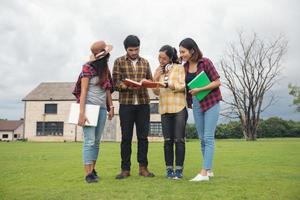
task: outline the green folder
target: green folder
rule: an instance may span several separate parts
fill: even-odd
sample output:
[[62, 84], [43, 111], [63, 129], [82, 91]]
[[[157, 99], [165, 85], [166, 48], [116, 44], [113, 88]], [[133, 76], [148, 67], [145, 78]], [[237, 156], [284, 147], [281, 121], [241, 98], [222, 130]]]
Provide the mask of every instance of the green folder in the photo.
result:
[[[210, 83], [211, 83], [207, 75], [203, 70], [201, 73], [196, 76], [193, 80], [188, 83], [188, 87], [191, 89], [198, 88], [206, 86]], [[212, 90], [203, 90], [205, 91], [201, 91], [196, 94], [196, 98], [200, 101], [204, 99], [211, 91]]]

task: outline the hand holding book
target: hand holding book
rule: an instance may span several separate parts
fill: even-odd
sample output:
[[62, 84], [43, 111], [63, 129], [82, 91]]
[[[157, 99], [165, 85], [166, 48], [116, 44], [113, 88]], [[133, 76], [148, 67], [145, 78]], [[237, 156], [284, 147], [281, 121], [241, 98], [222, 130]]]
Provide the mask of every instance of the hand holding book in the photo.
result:
[[193, 96], [195, 96], [198, 92], [203, 91], [202, 88], [196, 88], [189, 90], [189, 93]]
[[205, 98], [211, 91], [211, 89], [206, 89], [204, 90], [205, 87], [211, 83], [211, 82], [208, 77], [204, 71], [201, 72], [201, 73], [196, 76], [193, 80], [188, 83], [188, 87], [190, 88], [189, 93], [196, 97], [199, 101]]
[[70, 108], [69, 118], [68, 121], [69, 123], [78, 125], [83, 126], [97, 126], [98, 117], [99, 113], [100, 106], [98, 105], [85, 104], [85, 113], [80, 113], [80, 104], [78, 103], [71, 103]]
[[79, 114], [78, 125], [81, 126], [85, 126], [86, 122], [88, 124], [90, 124], [89, 120], [88, 119], [85, 115], [86, 114]]
[[135, 88], [139, 88], [143, 87], [145, 88], [149, 88], [164, 87], [164, 84], [160, 82], [155, 82], [151, 80], [144, 79], [139, 82], [131, 80], [132, 79], [125, 79], [123, 82], [126, 86]]

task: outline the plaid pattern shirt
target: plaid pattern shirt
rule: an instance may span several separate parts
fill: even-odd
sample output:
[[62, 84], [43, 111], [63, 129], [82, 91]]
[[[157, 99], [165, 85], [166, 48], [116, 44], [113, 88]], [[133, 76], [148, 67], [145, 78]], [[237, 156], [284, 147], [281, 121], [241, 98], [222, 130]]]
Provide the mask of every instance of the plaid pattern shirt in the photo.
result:
[[160, 114], [171, 113], [175, 113], [179, 112], [185, 108], [186, 106], [186, 102], [185, 91], [186, 87], [185, 80], [185, 71], [183, 66], [182, 65], [174, 64], [170, 70], [170, 71], [161, 75], [159, 81], [164, 83], [164, 79], [167, 75], [168, 77], [168, 85], [173, 85], [175, 89], [165, 88], [160, 88], [159, 91], [159, 110]]
[[[198, 62], [196, 74], [197, 76], [200, 72], [205, 71], [210, 80], [210, 81], [214, 81], [220, 78], [220, 77], [213, 64], [208, 58], [203, 58]], [[210, 108], [222, 100], [222, 96], [221, 93], [220, 88], [215, 88], [202, 100], [200, 101], [200, 105], [203, 112], [207, 111]], [[192, 96], [191, 94], [187, 92], [187, 103], [189, 108], [192, 108]], [[187, 73], [189, 68], [189, 64], [188, 62], [184, 64], [184, 65], [186, 73]], [[188, 92], [188, 87], [187, 90]]]
[[125, 55], [115, 60], [113, 70], [113, 81], [115, 85], [115, 89], [119, 91], [119, 100], [120, 104], [135, 104], [135, 99], [137, 96], [137, 100], [138, 104], [149, 104], [150, 101], [148, 92], [146, 88], [142, 88], [137, 90], [127, 89], [122, 89], [120, 85], [121, 84], [123, 80], [127, 78], [138, 82], [142, 80], [143, 79], [153, 79], [152, 76], [151, 70], [149, 64], [147, 60], [141, 57], [138, 57], [138, 60], [136, 64], [136, 67], [134, 67], [130, 59]]
[[[81, 78], [86, 77], [90, 79], [95, 76], [97, 76], [97, 73], [95, 69], [88, 63], [87, 63], [83, 65], [81, 73], [80, 73], [77, 81], [75, 85], [74, 89], [72, 93], [76, 98], [78, 104], [80, 102], [81, 88]], [[100, 86], [104, 89], [107, 90], [111, 90], [111, 94], [113, 91], [113, 84], [112, 79], [110, 73], [108, 79]]]

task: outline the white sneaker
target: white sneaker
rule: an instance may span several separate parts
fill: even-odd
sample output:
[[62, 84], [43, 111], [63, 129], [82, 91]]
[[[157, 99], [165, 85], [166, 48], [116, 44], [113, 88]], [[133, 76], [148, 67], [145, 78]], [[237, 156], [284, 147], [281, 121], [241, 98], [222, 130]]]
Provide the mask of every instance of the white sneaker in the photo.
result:
[[207, 176], [210, 177], [214, 177], [214, 173], [211, 171], [207, 171]]
[[192, 179], [189, 181], [196, 181], [194, 182], [201, 181], [209, 181], [209, 176], [202, 176], [201, 174], [197, 174], [197, 176], [196, 176]]

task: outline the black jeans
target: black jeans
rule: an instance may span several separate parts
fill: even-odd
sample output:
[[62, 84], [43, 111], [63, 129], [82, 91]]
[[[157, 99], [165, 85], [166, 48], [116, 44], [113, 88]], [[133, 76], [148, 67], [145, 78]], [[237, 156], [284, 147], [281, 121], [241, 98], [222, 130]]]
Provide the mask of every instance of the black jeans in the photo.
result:
[[135, 105], [129, 105], [121, 104], [119, 111], [121, 127], [122, 136], [121, 147], [121, 170], [130, 170], [131, 162], [131, 155], [132, 149], [131, 151], [133, 131], [134, 124], [136, 125], [136, 129], [138, 144], [137, 159], [140, 165], [147, 167], [148, 165], [147, 152], [148, 154], [148, 137], [150, 121], [150, 109], [149, 104]]
[[176, 148], [175, 152], [176, 158], [176, 166], [183, 167], [185, 156], [185, 131], [186, 123], [188, 115], [186, 108], [185, 108], [179, 112], [175, 113], [168, 113], [161, 115], [162, 127], [163, 134], [164, 138], [164, 153], [166, 166], [173, 166], [174, 160], [174, 142]]

